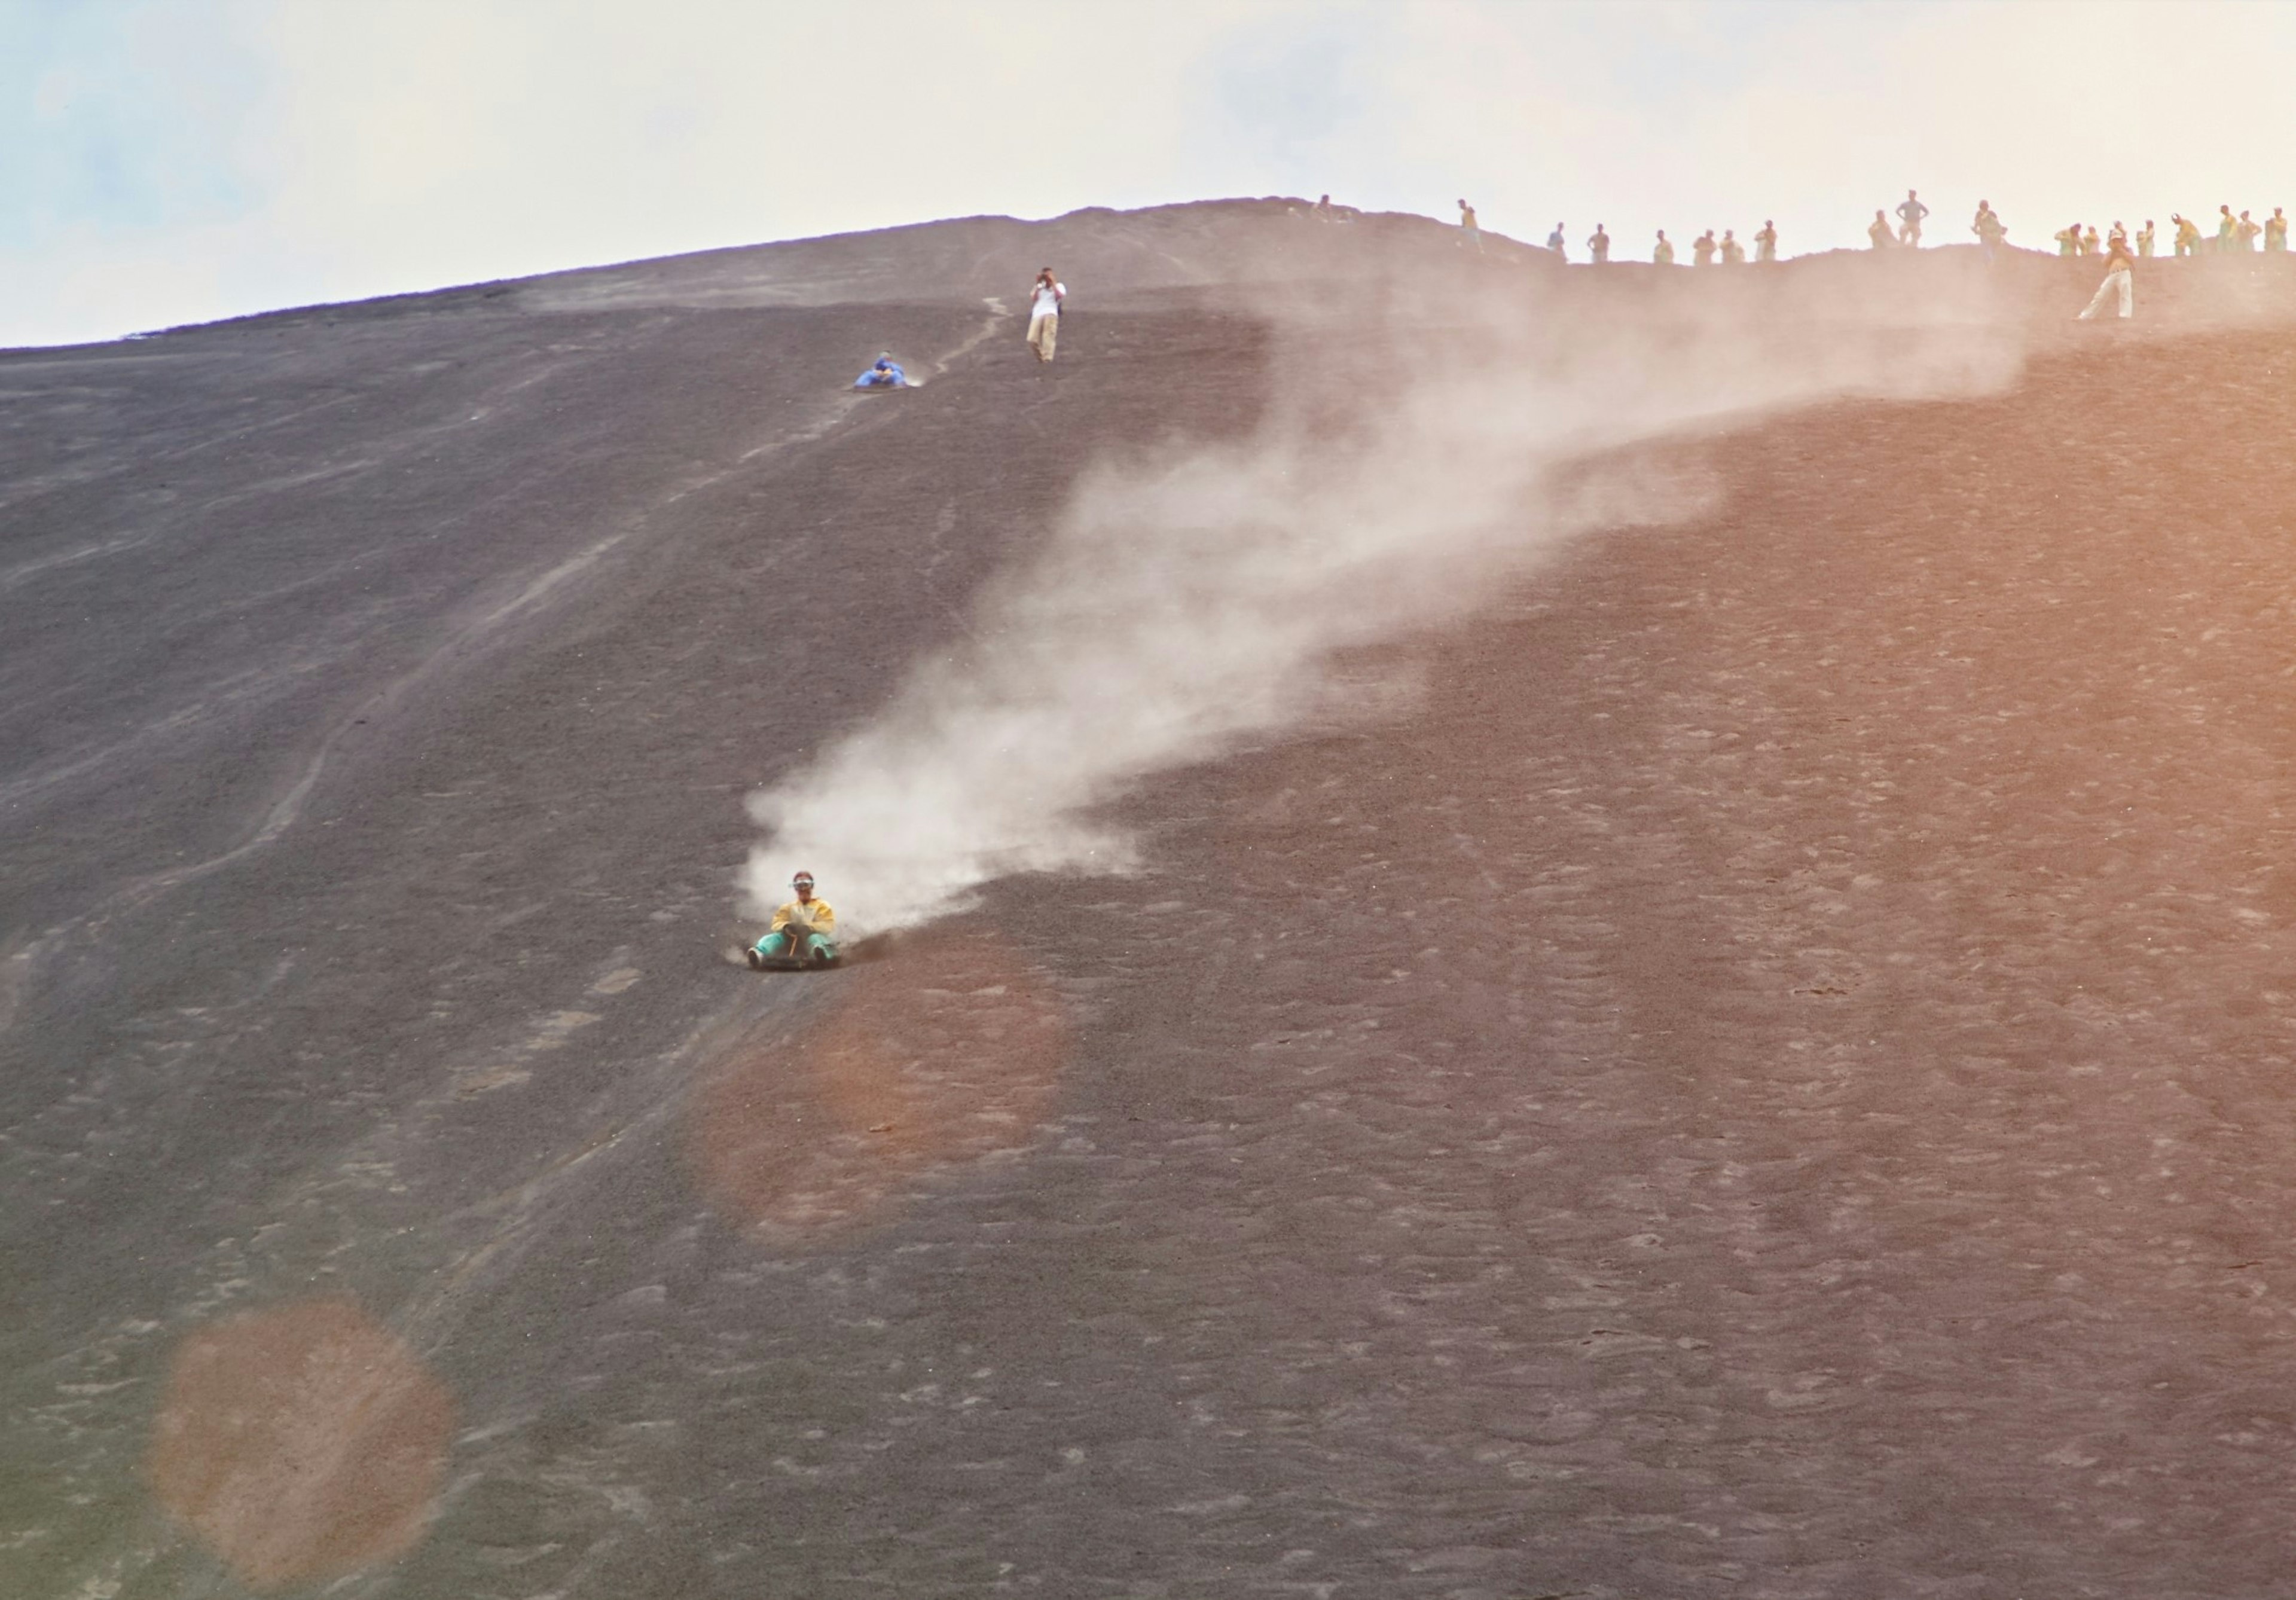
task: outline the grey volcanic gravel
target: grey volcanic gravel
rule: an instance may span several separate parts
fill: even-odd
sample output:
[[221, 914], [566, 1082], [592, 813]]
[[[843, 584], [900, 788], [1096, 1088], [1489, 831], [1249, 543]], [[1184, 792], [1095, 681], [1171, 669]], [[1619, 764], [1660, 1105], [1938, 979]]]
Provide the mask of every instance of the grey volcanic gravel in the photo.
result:
[[[999, 883], [982, 909], [833, 975], [763, 980], [726, 962], [747, 792], [792, 769], [962, 634], [980, 585], [1034, 549], [1078, 475], [1107, 452], [1248, 433], [1286, 369], [1229, 283], [1253, 273], [1512, 273], [1599, 308], [1682, 284], [1457, 261], [1446, 230], [1394, 218], [1307, 237], [1277, 204], [947, 225], [250, 320], [96, 349], [0, 354], [0, 1563], [9, 1594], [130, 1600], [303, 1585], [377, 1600], [814, 1596], [2251, 1596], [2276, 1591], [2291, 1494], [2296, 868], [2290, 867], [2296, 294], [2284, 261], [2155, 265], [2137, 330], [2047, 331], [2013, 392], [1947, 404], [1842, 403], [1669, 448], [1723, 490], [1698, 521], [1592, 536], [1462, 625], [1350, 660], [1365, 686], [1416, 685], [1399, 721], [1316, 727], [1144, 785], [1121, 808], [1148, 841], [1140, 876]], [[1008, 308], [1042, 257], [1079, 290], [1054, 369], [1036, 367]], [[2052, 260], [2016, 260], [2037, 328], [2093, 286]], [[841, 387], [882, 347], [931, 379], [913, 394], [852, 397]], [[1794, 264], [1798, 273], [1964, 271], [1936, 260]]]

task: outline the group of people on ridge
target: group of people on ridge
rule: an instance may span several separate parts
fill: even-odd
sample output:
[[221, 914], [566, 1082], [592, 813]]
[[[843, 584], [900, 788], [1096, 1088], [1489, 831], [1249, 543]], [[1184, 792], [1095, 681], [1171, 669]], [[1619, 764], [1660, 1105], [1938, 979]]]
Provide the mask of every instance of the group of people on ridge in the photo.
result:
[[[1734, 237], [1734, 230], [1726, 228], [1718, 242], [1710, 227], [1691, 243], [1692, 264], [1696, 267], [1744, 264], [1748, 259], [1744, 246]], [[1777, 236], [1773, 221], [1766, 220], [1763, 227], [1753, 235], [1756, 263], [1775, 263], [1777, 259], [1776, 249]], [[1672, 265], [1676, 259], [1675, 249], [1662, 229], [1658, 231], [1652, 258], [1658, 265]]]
[[[1691, 245], [1694, 266], [1744, 264], [1748, 258], [1744, 244], [1735, 239], [1734, 230], [1726, 228], [1718, 242], [1710, 227]], [[1776, 262], [1777, 234], [1773, 221], [1766, 220], [1763, 227], [1753, 235], [1756, 262]], [[1609, 263], [1613, 242], [1603, 224], [1599, 223], [1585, 243], [1591, 261], [1597, 265]], [[1677, 259], [1675, 247], [1663, 228], [1657, 231], [1652, 258], [1656, 265], [1673, 265]], [[1545, 242], [1547, 249], [1564, 260], [1569, 258], [1565, 225], [1559, 220]], [[1463, 230], [1472, 238], [1480, 251], [1480, 235], [1475, 227], [1473, 209], [1462, 200]]]
[[[2223, 206], [2213, 239], [2204, 235], [2196, 223], [2178, 213], [2171, 213], [2173, 254], [2178, 258], [2210, 253], [2234, 254], [2256, 250], [2259, 240], [2265, 252], [2278, 253], [2287, 251], [2289, 222], [2281, 208], [2276, 207], [2272, 216], [2259, 224], [2244, 209], [2235, 217], [2228, 204]], [[2095, 255], [2112, 237], [2129, 238], [2121, 222], [2115, 220], [2106, 242], [2102, 240], [2093, 225], [2074, 224], [2054, 234], [2060, 257]], [[2155, 224], [2149, 218], [2133, 236], [2136, 254], [2139, 259], [2155, 255]]]
[[[2261, 223], [2225, 205], [2211, 241], [2190, 219], [2172, 213], [2174, 252], [2179, 256], [2251, 251], [2283, 252], [2288, 250], [2289, 221], [2281, 207]], [[1893, 212], [1877, 209], [1866, 231], [1872, 249], [1919, 248], [1930, 209], [1912, 188]], [[2106, 250], [2110, 237], [2132, 242], [2135, 259], [2154, 255], [2155, 226], [2150, 219], [2132, 237], [2117, 220], [2109, 236], [2101, 237], [2094, 226], [2077, 224], [2054, 234], [2061, 256], [2089, 256]], [[1693, 266], [1734, 265], [1747, 261], [1746, 249], [1727, 228], [1718, 242], [1710, 227], [1690, 245]], [[1997, 258], [2010, 231], [1987, 201], [1980, 199], [1970, 228], [1988, 260]], [[1614, 242], [1600, 223], [1585, 244], [1591, 260], [1597, 265], [1610, 262]], [[1767, 220], [1753, 238], [1756, 262], [1777, 260], [1775, 222]], [[1474, 208], [1460, 199], [1462, 242], [1481, 251], [1480, 235]], [[1659, 229], [1651, 258], [1658, 265], [1673, 265], [1677, 259], [1676, 245]], [[1565, 225], [1558, 222], [1545, 242], [1547, 249], [1568, 259]]]

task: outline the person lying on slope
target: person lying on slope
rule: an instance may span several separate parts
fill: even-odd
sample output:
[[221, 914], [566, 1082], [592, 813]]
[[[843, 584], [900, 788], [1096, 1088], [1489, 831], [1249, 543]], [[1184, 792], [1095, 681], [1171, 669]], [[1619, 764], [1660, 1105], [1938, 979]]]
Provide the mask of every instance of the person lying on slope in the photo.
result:
[[750, 967], [760, 968], [766, 962], [800, 958], [815, 965], [830, 965], [838, 959], [834, 944], [835, 914], [828, 903], [813, 896], [815, 881], [810, 872], [799, 871], [791, 882], [796, 897], [775, 910], [769, 931], [747, 952]]
[[879, 388], [901, 388], [908, 386], [904, 369], [891, 359], [889, 352], [881, 354], [872, 367], [863, 373], [852, 386], [857, 389]]

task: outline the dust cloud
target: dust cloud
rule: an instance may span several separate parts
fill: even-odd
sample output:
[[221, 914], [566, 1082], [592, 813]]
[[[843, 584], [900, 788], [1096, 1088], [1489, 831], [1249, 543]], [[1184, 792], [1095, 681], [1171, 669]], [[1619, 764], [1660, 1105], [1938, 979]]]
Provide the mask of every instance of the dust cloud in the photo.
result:
[[1015, 873], [1120, 873], [1138, 865], [1137, 841], [1098, 812], [1145, 775], [1206, 760], [1305, 719], [1348, 710], [1332, 668], [1341, 653], [1467, 614], [1576, 534], [1698, 514], [1714, 496], [1644, 446], [1836, 397], [1940, 398], [2005, 388], [2022, 363], [2019, 335], [1980, 280], [1909, 303], [1870, 279], [1786, 269], [1592, 282], [1578, 273], [1543, 288], [1447, 278], [1431, 298], [1423, 283], [1363, 284], [1288, 313], [1273, 342], [1275, 400], [1253, 439], [1088, 469], [1037, 556], [983, 591], [968, 638], [949, 655], [918, 662], [877, 718], [749, 804], [766, 833], [742, 874], [751, 912], [776, 904], [794, 867], [815, 870], [857, 931], [907, 928], [965, 907], [980, 884]]

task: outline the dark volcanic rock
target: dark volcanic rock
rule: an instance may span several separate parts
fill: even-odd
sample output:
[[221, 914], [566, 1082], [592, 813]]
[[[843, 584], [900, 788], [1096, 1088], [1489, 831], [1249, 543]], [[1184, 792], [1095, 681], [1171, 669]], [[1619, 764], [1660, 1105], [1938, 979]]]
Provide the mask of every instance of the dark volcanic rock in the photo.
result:
[[[1145, 785], [1123, 808], [1149, 841], [1138, 877], [1026, 880], [849, 972], [767, 981], [726, 963], [747, 794], [867, 719], [910, 665], [960, 641], [984, 582], [1036, 551], [1078, 477], [1111, 452], [1249, 436], [1295, 371], [1274, 306], [1348, 300], [1368, 349], [1389, 290], [1597, 324], [1703, 296], [1790, 339], [1809, 307], [1964, 293], [1974, 257], [1817, 258], [1768, 274], [1581, 270], [1406, 217], [1321, 229], [1266, 201], [1018, 223], [982, 218], [252, 319], [105, 347], [0, 355], [0, 1556], [10, 1593], [124, 1599], [305, 1584], [376, 1596], [2242, 1595], [2274, 1589], [2296, 1415], [2290, 1407], [2296, 880], [2288, 866], [2296, 283], [2284, 258], [2151, 266], [2136, 329], [2063, 326], [2096, 269], [2022, 256], [1987, 282], [1986, 315], [2035, 355], [2010, 392], [1930, 403], [1841, 402], [1669, 448], [1719, 487], [1696, 521], [1595, 536], [1453, 628], [1368, 653], [1361, 672], [1423, 685], [1406, 721], [1307, 731]], [[1046, 258], [1078, 291], [1057, 368], [1037, 368], [1007, 308]], [[931, 380], [914, 394], [854, 397], [843, 386], [882, 347]]]

